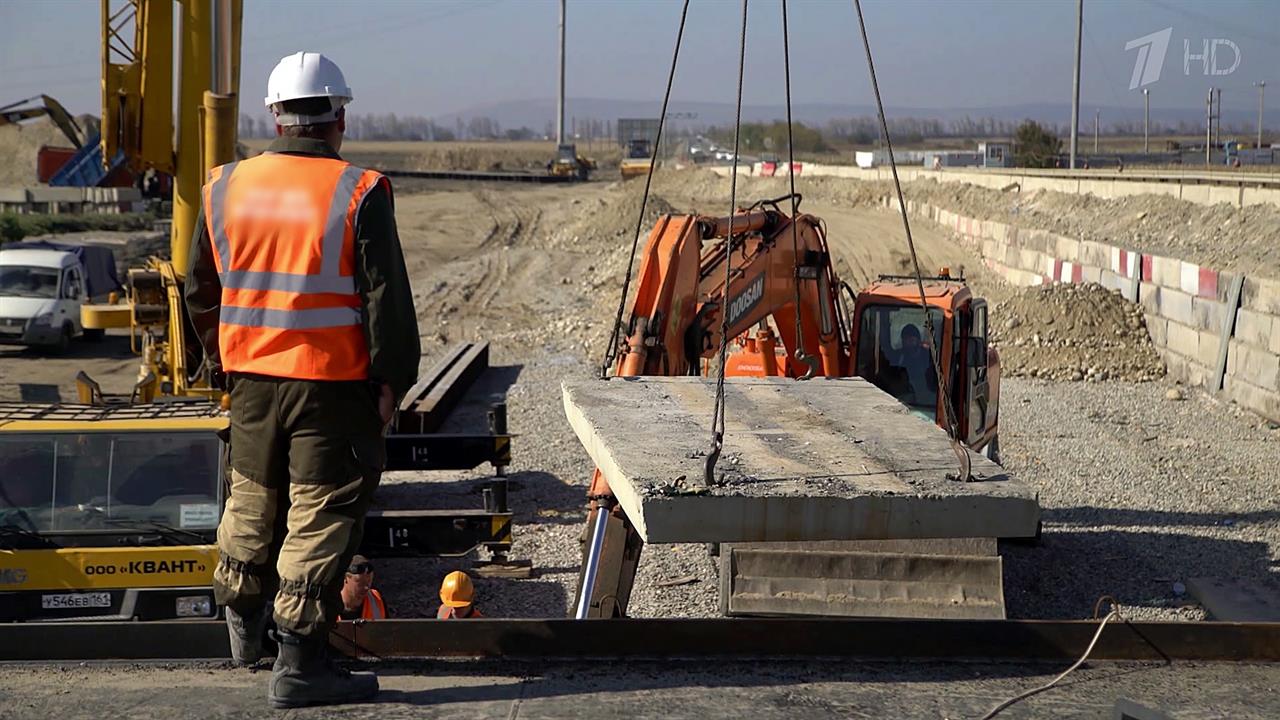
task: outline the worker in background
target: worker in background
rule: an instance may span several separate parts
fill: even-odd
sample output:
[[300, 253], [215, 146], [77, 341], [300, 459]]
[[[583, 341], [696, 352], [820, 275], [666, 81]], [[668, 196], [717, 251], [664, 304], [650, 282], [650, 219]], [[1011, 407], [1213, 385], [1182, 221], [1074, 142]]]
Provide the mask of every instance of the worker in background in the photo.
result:
[[373, 620], [384, 619], [388, 617], [385, 603], [379, 591], [372, 587], [374, 572], [372, 563], [363, 555], [354, 555], [347, 570], [341, 593], [343, 604], [339, 617], [344, 620]]
[[300, 52], [280, 60], [268, 79], [266, 103], [275, 117], [278, 136], [263, 155], [213, 168], [203, 189], [203, 205], [186, 280], [185, 302], [216, 379], [223, 373], [230, 396], [230, 491], [218, 531], [219, 560], [213, 578], [216, 601], [225, 607], [234, 661], [249, 664], [260, 659], [267, 607], [273, 605], [279, 648], [267, 697], [271, 706], [281, 708], [353, 702], [373, 698], [379, 686], [373, 673], [350, 673], [329, 663], [327, 636], [342, 609], [343, 576], [361, 540], [364, 518], [383, 468], [384, 432], [399, 399], [415, 383], [420, 354], [416, 315], [396, 228], [391, 186], [384, 176], [341, 160], [346, 105], [354, 96], [337, 65], [319, 53]]
[[444, 578], [440, 591], [440, 597], [442, 604], [437, 613], [437, 619], [467, 619], [484, 617], [474, 605], [474, 589], [472, 581], [466, 573], [459, 571], [453, 571]]

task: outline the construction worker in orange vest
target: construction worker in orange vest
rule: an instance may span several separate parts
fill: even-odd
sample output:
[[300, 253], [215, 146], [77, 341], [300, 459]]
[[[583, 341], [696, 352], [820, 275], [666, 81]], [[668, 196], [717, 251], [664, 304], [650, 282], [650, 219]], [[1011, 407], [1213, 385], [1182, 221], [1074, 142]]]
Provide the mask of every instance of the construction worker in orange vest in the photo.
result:
[[396, 228], [391, 187], [384, 175], [348, 164], [339, 156], [345, 128], [345, 106], [354, 96], [337, 64], [317, 52], [300, 52], [280, 60], [268, 79], [266, 104], [275, 117], [277, 137], [263, 155], [213, 168], [203, 189], [202, 211], [186, 278], [185, 301], [209, 368], [230, 393], [230, 490], [218, 531], [219, 560], [213, 578], [216, 601], [225, 608], [234, 662], [245, 664], [261, 659], [266, 622], [273, 614], [279, 648], [268, 692], [269, 705], [280, 708], [362, 701], [377, 695], [378, 683], [373, 673], [350, 673], [327, 659], [328, 633], [341, 612], [343, 576], [361, 540], [364, 518], [383, 468], [384, 432], [400, 397], [415, 383], [420, 353], [416, 314]]
[[440, 597], [442, 604], [437, 613], [437, 619], [467, 619], [484, 617], [474, 605], [474, 589], [472, 581], [466, 573], [459, 571], [453, 571], [444, 578], [440, 591]]
[[339, 616], [342, 620], [373, 620], [384, 619], [388, 617], [385, 603], [379, 591], [371, 586], [374, 578], [373, 564], [364, 556], [358, 554], [353, 557], [347, 570], [341, 593], [344, 607]]

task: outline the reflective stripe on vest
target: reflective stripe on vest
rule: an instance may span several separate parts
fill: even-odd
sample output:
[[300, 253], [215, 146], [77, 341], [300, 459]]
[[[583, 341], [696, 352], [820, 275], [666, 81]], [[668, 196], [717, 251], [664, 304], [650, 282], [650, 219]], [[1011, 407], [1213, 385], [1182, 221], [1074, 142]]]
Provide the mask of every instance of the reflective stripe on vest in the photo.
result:
[[361, 300], [355, 282], [355, 221], [366, 194], [384, 178], [337, 159], [269, 153], [213, 169], [203, 195], [207, 227], [222, 288], [219, 341], [224, 370], [299, 379], [348, 380], [368, 378], [368, 353], [362, 327]]
[[370, 588], [363, 603], [361, 617], [367, 620], [385, 619], [387, 617], [385, 605], [380, 594], [377, 590]]

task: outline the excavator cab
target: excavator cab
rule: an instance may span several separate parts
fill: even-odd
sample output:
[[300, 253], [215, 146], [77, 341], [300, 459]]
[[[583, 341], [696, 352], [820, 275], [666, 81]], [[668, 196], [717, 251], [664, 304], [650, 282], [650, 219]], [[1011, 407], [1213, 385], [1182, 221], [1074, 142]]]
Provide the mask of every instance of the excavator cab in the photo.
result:
[[[935, 355], [942, 367], [942, 376], [956, 420], [958, 437], [968, 446], [998, 459], [997, 421], [999, 364], [998, 355], [988, 344], [988, 311], [985, 299], [975, 298], [962, 277], [954, 278], [947, 271], [923, 280], [930, 324], [925, 322], [925, 311], [921, 306], [915, 277], [883, 276], [856, 295], [852, 334], [855, 344], [855, 374], [870, 381], [920, 415], [946, 426], [946, 419], [933, 362]], [[926, 326], [933, 326], [933, 337], [929, 337]]]

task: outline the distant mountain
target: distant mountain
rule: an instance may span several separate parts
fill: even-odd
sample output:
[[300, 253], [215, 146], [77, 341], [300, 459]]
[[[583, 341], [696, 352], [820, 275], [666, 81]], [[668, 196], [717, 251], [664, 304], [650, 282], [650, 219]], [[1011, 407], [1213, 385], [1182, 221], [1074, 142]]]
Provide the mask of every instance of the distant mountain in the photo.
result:
[[[951, 108], [924, 108], [888, 107], [887, 112], [890, 117], [907, 117], [937, 119], [944, 121], [988, 117], [1008, 121], [1028, 119], [1066, 126], [1070, 120], [1070, 103], [1025, 103], [1003, 106]], [[446, 128], [458, 118], [487, 117], [494, 119], [504, 128], [528, 127], [538, 132], [554, 121], [556, 111], [554, 98], [539, 98], [479, 105], [435, 118]], [[569, 98], [566, 102], [566, 126], [571, 118], [605, 120], [656, 117], [661, 109], [661, 99], [643, 101], [591, 98]], [[672, 100], [669, 110], [676, 122], [699, 126], [732, 124], [734, 115], [733, 103]], [[798, 103], [793, 108], [793, 116], [799, 123], [822, 125], [833, 119], [875, 115], [875, 106], [831, 103]], [[1119, 122], [1142, 123], [1143, 109], [1138, 97], [1134, 107], [1101, 106], [1081, 104], [1081, 128], [1091, 128], [1095, 111], [1100, 109], [1103, 127]], [[1200, 125], [1204, 123], [1205, 109], [1201, 108], [1151, 108], [1152, 123], [1174, 124], [1184, 122]], [[786, 118], [785, 106], [781, 104], [744, 105], [742, 113], [744, 122], [772, 121]], [[1255, 117], [1250, 111], [1224, 112], [1222, 124], [1252, 127]]]

